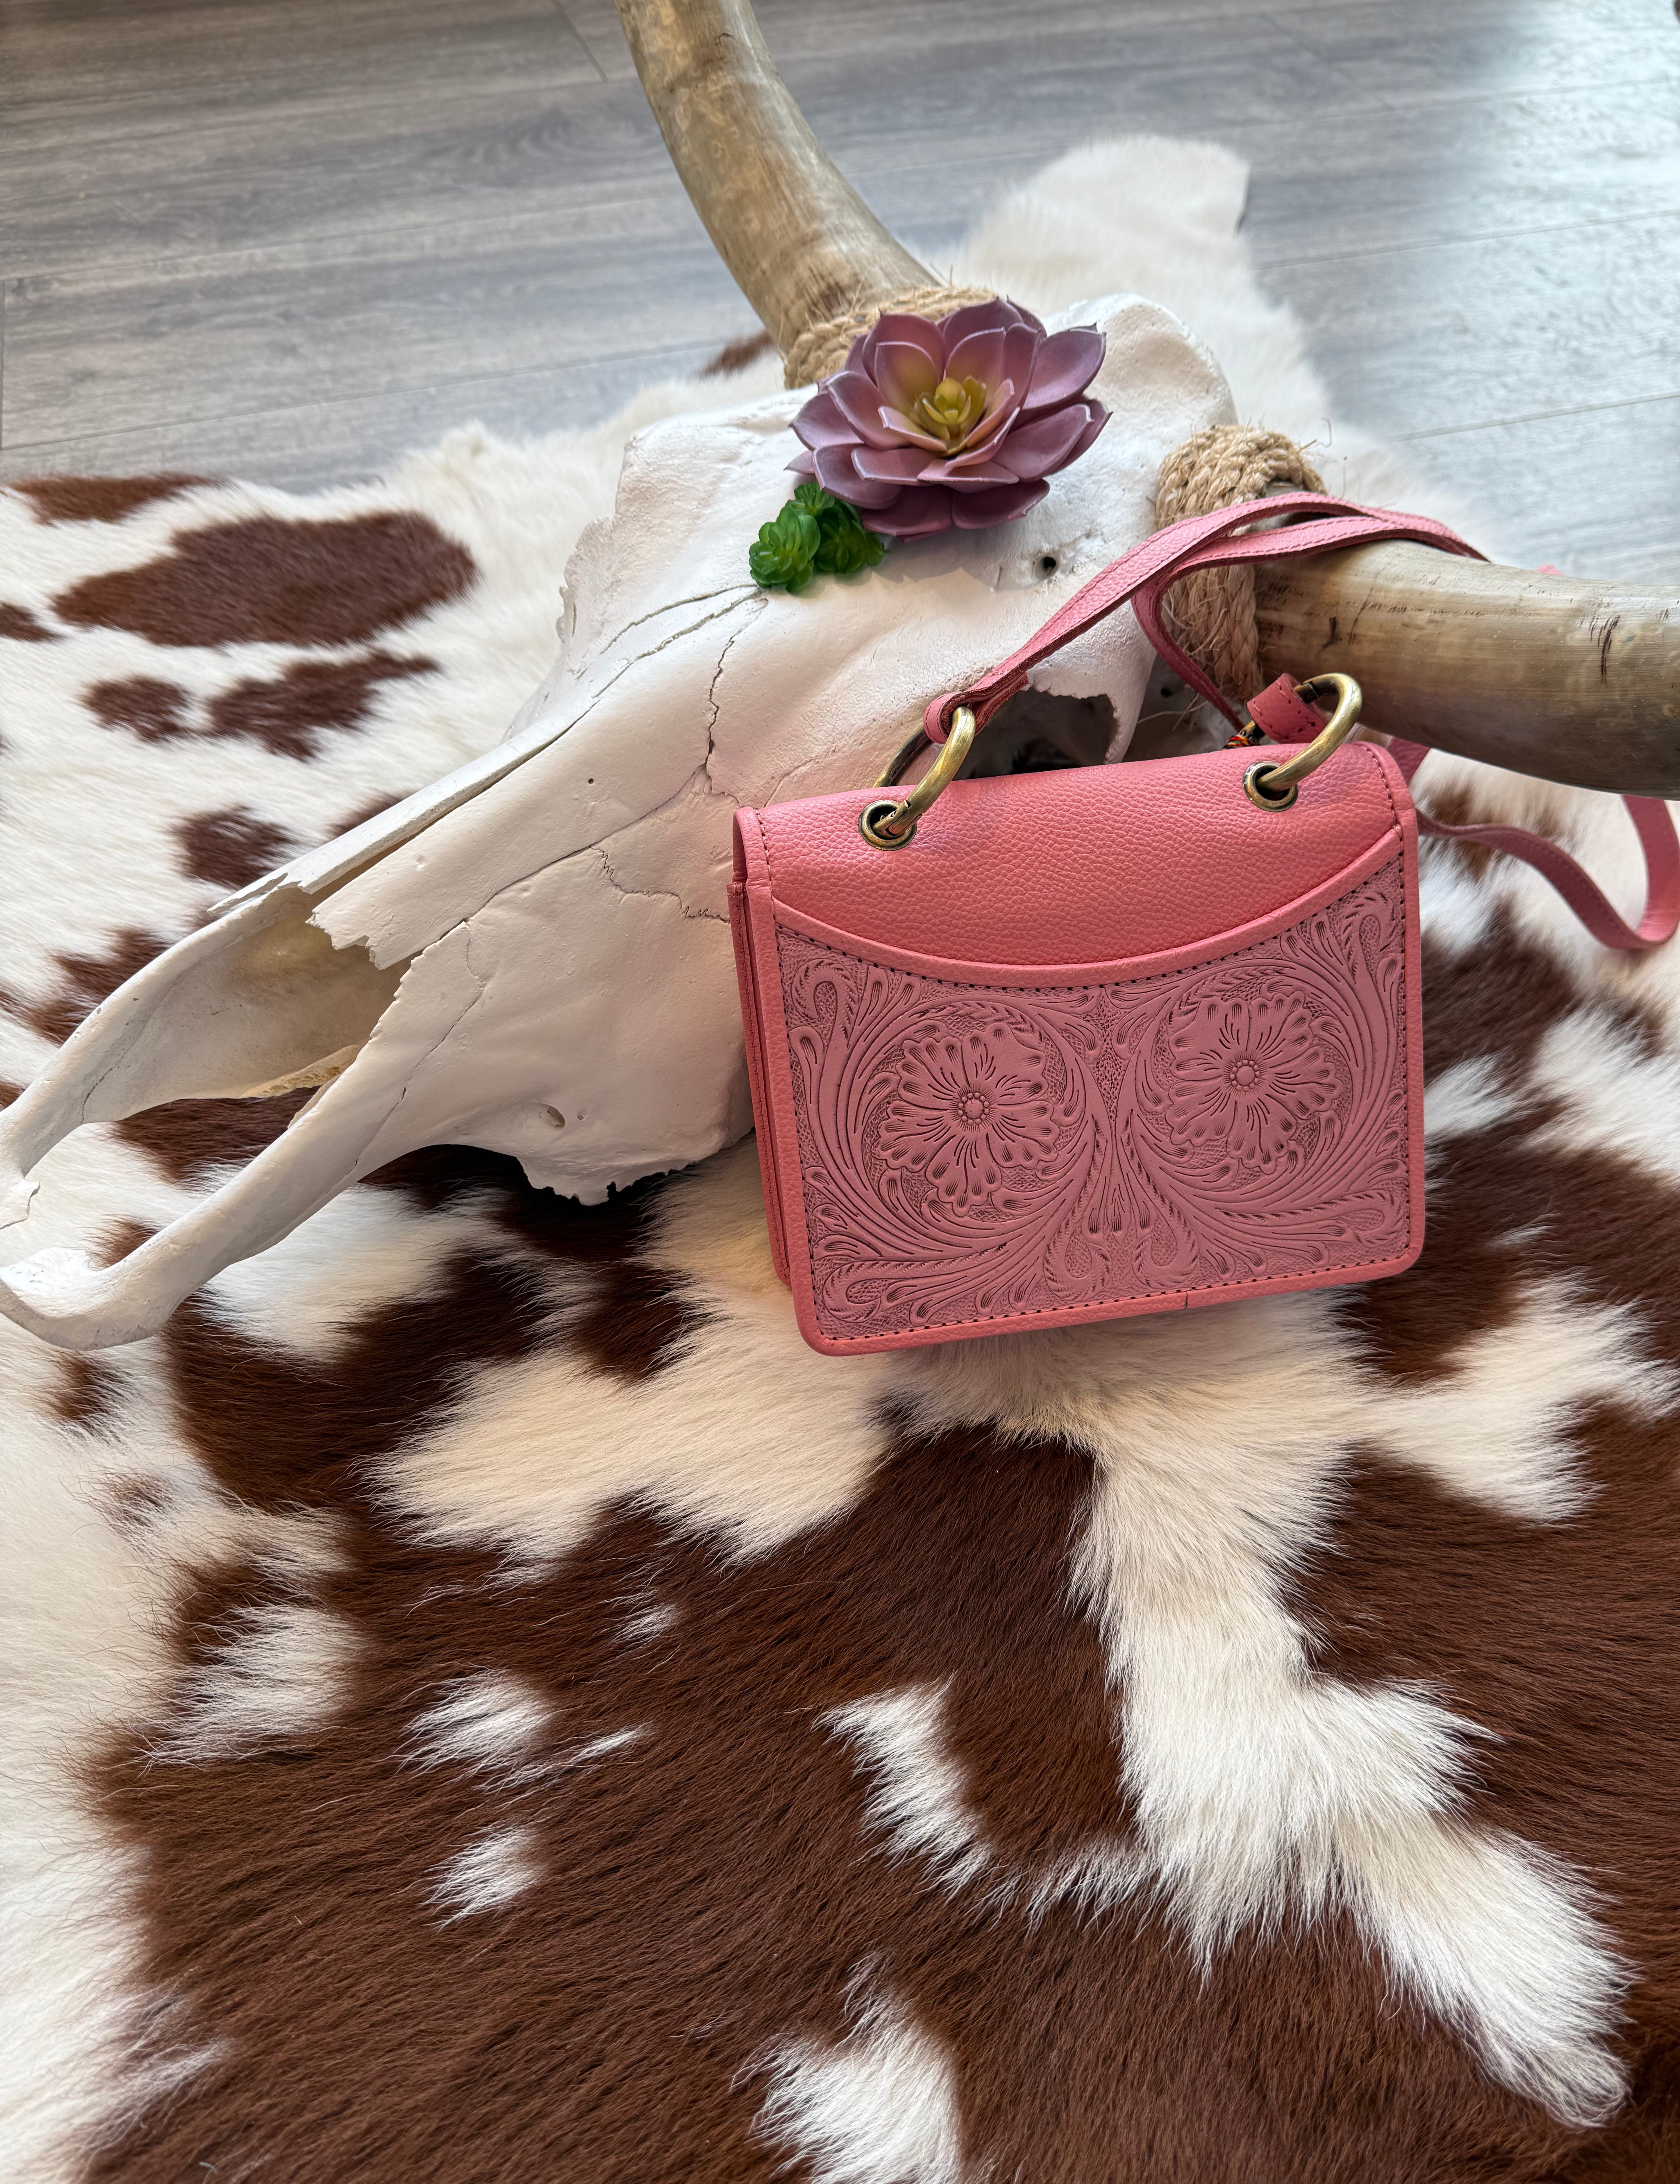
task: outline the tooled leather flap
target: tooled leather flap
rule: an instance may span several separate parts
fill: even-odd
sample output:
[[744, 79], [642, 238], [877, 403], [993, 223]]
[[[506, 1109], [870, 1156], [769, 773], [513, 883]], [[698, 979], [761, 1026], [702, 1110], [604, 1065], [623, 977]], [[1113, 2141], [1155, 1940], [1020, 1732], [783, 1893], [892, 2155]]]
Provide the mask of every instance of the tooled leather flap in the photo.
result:
[[1399, 772], [1378, 745], [1350, 743], [1303, 783], [1297, 803], [1287, 811], [1259, 810], [1243, 792], [1242, 777], [1255, 755], [1244, 749], [1041, 774], [959, 781], [947, 789], [904, 848], [883, 852], [862, 839], [857, 816], [878, 792], [862, 789], [737, 814], [736, 877], [772, 903], [778, 923], [907, 967], [979, 967], [1005, 983], [1014, 977], [1041, 983], [1146, 963], [1164, 971], [1257, 938], [1277, 923], [1299, 917], [1396, 853], [1414, 818]]

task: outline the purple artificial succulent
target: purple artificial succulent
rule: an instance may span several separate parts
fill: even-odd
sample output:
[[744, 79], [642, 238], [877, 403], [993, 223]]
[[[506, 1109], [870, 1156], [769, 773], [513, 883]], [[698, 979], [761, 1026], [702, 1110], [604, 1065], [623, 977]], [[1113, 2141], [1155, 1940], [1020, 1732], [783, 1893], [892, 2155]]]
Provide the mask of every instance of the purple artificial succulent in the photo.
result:
[[1049, 334], [1034, 315], [1001, 299], [960, 309], [936, 323], [909, 314], [887, 314], [853, 344], [843, 369], [824, 381], [793, 422], [805, 450], [789, 466], [854, 506], [869, 530], [910, 538], [950, 527], [976, 528], [1015, 520], [1045, 497], [1049, 476], [1072, 463], [1091, 446], [1109, 420], [1105, 407], [1084, 392], [1104, 359], [1104, 338], [1093, 327]]

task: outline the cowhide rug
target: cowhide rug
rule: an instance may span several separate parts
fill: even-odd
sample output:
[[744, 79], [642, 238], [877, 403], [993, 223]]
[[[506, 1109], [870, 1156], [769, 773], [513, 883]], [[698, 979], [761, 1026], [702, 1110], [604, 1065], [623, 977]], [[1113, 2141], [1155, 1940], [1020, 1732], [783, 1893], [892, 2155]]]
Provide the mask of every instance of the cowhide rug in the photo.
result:
[[[1433, 850], [1426, 878], [1430, 1241], [1414, 1273], [1371, 1288], [854, 1361], [809, 1353], [770, 1268], [751, 1145], [592, 1211], [527, 1189], [510, 1162], [453, 1150], [403, 1161], [196, 1297], [157, 1340], [81, 1359], [4, 1326], [3, 2178], [205, 2184], [720, 2184], [787, 2175], [836, 2184], [1403, 2184], [1680, 2177], [1680, 954], [1612, 961], [1525, 873]], [[654, 389], [607, 427], [515, 448], [468, 430], [375, 483], [304, 498], [221, 481], [46, 479], [0, 495], [5, 1075], [25, 1081], [90, 1006], [230, 889], [492, 742], [548, 664], [559, 572], [635, 422], [709, 398], [696, 385]], [[959, 265], [1043, 307], [1132, 284], [1181, 310], [1221, 357], [1243, 413], [1311, 437], [1336, 486], [1462, 518], [1358, 434], [1333, 433], [1293, 322], [1260, 297], [1235, 234], [1243, 175], [1225, 153], [1160, 144], [1077, 153], [999, 209]], [[270, 1139], [292, 1103], [190, 1103], [79, 1137], [51, 1167], [31, 1241], [103, 1232], [115, 1255]], [[1631, 903], [1633, 839], [1616, 805], [1432, 760], [1422, 797], [1561, 830]]]

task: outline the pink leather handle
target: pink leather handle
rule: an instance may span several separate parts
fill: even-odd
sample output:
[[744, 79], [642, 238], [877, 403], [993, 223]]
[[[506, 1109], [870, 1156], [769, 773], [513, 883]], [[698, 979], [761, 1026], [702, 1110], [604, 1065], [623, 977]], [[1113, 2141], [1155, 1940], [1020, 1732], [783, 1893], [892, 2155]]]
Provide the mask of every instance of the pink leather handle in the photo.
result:
[[[1239, 717], [1228, 701], [1165, 635], [1160, 621], [1160, 599], [1179, 579], [1200, 569], [1330, 550], [1387, 539], [1410, 539], [1464, 556], [1484, 558], [1447, 527], [1429, 519], [1308, 493], [1295, 493], [1243, 503], [1182, 521], [1152, 535], [1085, 585], [1023, 646], [964, 692], [945, 693], [926, 707], [923, 727], [931, 742], [943, 742], [958, 705], [971, 706], [981, 727], [1025, 682], [1032, 668], [1135, 595], [1135, 612], [1146, 636], [1193, 688], [1235, 722]], [[1231, 533], [1260, 519], [1305, 515], [1305, 521], [1236, 538]]]

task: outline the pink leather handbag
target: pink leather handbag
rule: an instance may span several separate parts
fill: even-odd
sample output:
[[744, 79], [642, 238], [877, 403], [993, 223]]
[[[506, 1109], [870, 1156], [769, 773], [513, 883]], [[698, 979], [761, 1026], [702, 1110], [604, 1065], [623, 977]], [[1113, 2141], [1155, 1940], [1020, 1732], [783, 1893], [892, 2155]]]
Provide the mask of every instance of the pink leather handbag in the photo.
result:
[[[811, 1346], [836, 1355], [1054, 1326], [1379, 1278], [1410, 1266], [1424, 1240], [1416, 816], [1406, 785], [1423, 748], [1352, 742], [1359, 694], [1345, 677], [1260, 693], [1251, 708], [1260, 731], [1301, 749], [1263, 758], [1240, 744], [1210, 755], [973, 781], [953, 778], [974, 736], [1045, 655], [1129, 598], [1150, 641], [1205, 695], [1231, 710], [1160, 628], [1160, 595], [1191, 569], [1399, 537], [1474, 551], [1430, 521], [1304, 493], [1223, 510], [1160, 532], [1086, 586], [1030, 643], [968, 691], [939, 697], [876, 788], [737, 812], [731, 906], [773, 1258]], [[1548, 873], [1607, 945], [1652, 946], [1680, 922], [1680, 850], [1664, 805], [1629, 799], [1651, 872], [1651, 908], [1633, 932], [1556, 846], [1510, 829], [1427, 827], [1522, 854]], [[885, 796], [925, 743], [945, 746], [915, 790]], [[1282, 530], [1230, 535], [1260, 516], [1305, 518]], [[1312, 699], [1336, 696], [1329, 723]]]

